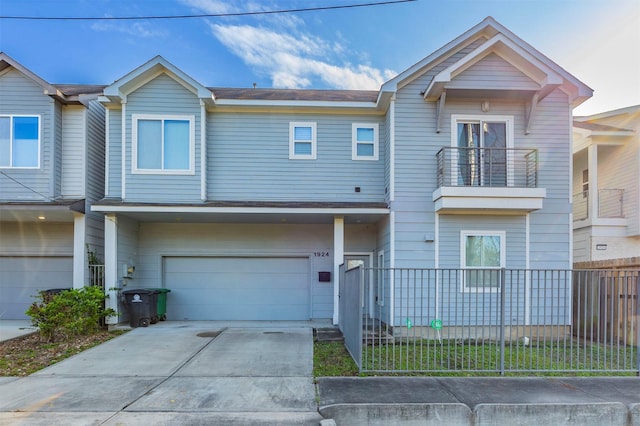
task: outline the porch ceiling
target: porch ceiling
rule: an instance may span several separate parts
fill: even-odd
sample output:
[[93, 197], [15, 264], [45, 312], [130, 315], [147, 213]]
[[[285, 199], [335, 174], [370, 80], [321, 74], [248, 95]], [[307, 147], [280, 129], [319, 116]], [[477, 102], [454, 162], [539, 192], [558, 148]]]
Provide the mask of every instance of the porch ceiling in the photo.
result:
[[299, 224], [332, 224], [336, 216], [343, 216], [346, 224], [366, 224], [375, 223], [389, 214], [389, 208], [383, 203], [307, 203], [261, 202], [256, 203], [244, 202], [227, 202], [205, 203], [201, 205], [168, 205], [117, 203], [103, 201], [93, 206], [91, 210], [126, 216], [141, 222], [184, 223], [265, 223], [278, 224], [282, 223]]
[[74, 220], [74, 213], [84, 213], [84, 200], [72, 200], [63, 202], [49, 203], [10, 203], [0, 204], [0, 222], [73, 222]]

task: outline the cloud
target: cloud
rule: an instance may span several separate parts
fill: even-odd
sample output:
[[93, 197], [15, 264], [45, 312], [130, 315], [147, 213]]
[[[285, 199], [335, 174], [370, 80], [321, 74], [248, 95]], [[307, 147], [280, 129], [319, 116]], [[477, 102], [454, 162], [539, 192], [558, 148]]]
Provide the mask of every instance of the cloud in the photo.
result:
[[365, 64], [332, 64], [332, 59], [345, 53], [346, 49], [340, 43], [327, 41], [291, 28], [287, 31], [248, 25], [232, 25], [210, 24], [213, 35], [232, 52], [257, 71], [270, 75], [273, 87], [284, 88], [304, 88], [320, 84], [339, 89], [360, 89], [377, 90], [383, 82], [396, 73], [389, 70], [382, 71]]
[[138, 37], [147, 38], [165, 37], [166, 33], [163, 31], [155, 28], [148, 22], [141, 22], [131, 21], [127, 22], [109, 21], [100, 21], [91, 25], [92, 30], [100, 32], [117, 32]]
[[[257, 73], [268, 75], [274, 88], [288, 88], [327, 87], [341, 89], [366, 89], [377, 90], [383, 82], [397, 74], [390, 70], [378, 70], [367, 64], [352, 64], [344, 60], [356, 60], [357, 55], [349, 51], [341, 34], [336, 34], [336, 40], [327, 40], [309, 33], [306, 29], [304, 19], [294, 14], [267, 14], [238, 18], [228, 18], [233, 24], [209, 23], [212, 35], [234, 54], [240, 58]], [[269, 2], [252, 0], [235, 2], [227, 0], [182, 0], [183, 4], [190, 6], [202, 13], [217, 14], [227, 14], [265, 11], [277, 9], [276, 5]], [[256, 24], [245, 24], [249, 18]]]

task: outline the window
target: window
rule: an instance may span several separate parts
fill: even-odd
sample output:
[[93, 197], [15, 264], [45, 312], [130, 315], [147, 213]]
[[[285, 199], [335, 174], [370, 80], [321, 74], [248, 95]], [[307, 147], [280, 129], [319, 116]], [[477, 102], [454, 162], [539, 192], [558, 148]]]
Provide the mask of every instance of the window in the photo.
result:
[[7, 168], [39, 168], [40, 162], [40, 128], [39, 124], [40, 120], [40, 116], [29, 116], [5, 115], [0, 117], [0, 167]]
[[582, 173], [582, 194], [583, 198], [588, 198], [589, 188], [589, 173], [588, 169], [584, 169]]
[[452, 146], [456, 148], [454, 156], [454, 168], [457, 172], [458, 186], [469, 186], [504, 187], [513, 184], [513, 172], [510, 165], [513, 161], [508, 149], [513, 147], [513, 130], [512, 117], [500, 116], [475, 117], [453, 115], [452, 133], [453, 137]]
[[477, 292], [488, 291], [499, 291], [500, 287], [500, 269], [505, 267], [505, 232], [499, 231], [461, 231], [461, 266], [464, 271], [463, 278], [463, 291]]
[[290, 140], [289, 159], [316, 159], [316, 122], [290, 122]]
[[364, 124], [354, 123], [352, 126], [352, 160], [378, 160], [378, 124]]
[[194, 148], [195, 144], [194, 121], [193, 116], [165, 116], [139, 115], [133, 114], [133, 173], [194, 174]]

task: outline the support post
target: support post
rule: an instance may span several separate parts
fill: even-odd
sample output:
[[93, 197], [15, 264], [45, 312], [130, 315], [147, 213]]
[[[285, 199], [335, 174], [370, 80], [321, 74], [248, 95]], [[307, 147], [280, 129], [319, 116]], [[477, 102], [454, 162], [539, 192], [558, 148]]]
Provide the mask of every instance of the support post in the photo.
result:
[[344, 261], [344, 217], [340, 216], [336, 216], [334, 219], [334, 253], [333, 287], [334, 293], [333, 324], [336, 325], [339, 323], [339, 290], [340, 266]]

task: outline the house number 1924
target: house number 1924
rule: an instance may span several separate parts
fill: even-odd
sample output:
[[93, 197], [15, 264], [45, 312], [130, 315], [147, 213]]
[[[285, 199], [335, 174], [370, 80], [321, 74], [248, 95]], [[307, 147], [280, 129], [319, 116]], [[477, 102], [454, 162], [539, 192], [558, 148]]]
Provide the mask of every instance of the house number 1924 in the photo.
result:
[[314, 251], [314, 256], [317, 257], [327, 257], [329, 256], [329, 252], [327, 251], [316, 251], [315, 253]]

